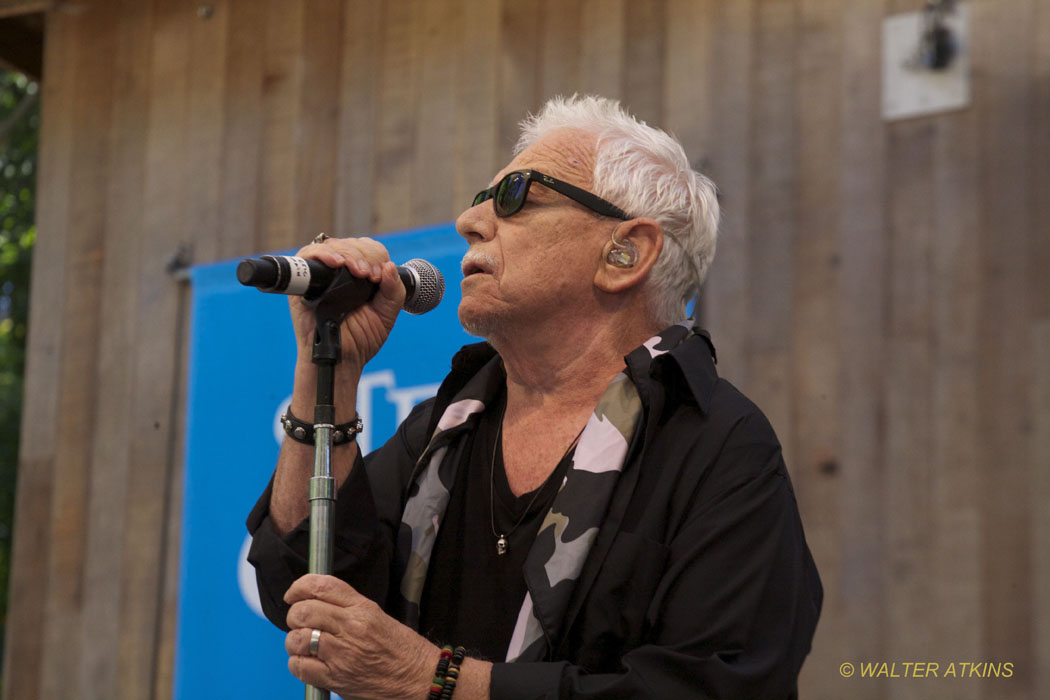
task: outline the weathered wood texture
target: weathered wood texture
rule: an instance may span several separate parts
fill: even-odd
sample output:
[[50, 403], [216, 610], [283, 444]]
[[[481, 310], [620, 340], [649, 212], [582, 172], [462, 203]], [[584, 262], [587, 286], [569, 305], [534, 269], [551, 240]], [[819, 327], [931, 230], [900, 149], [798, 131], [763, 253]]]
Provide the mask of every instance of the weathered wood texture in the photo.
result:
[[5, 17], [18, 16], [32, 13], [43, 12], [52, 9], [57, 4], [55, 0], [0, 0], [0, 17]]
[[[806, 698], [1050, 698], [1050, 130], [1050, 3], [1035, 0], [974, 0], [972, 11], [973, 105], [954, 113], [886, 125], [879, 116], [880, 32], [884, 15], [918, 8], [911, 0], [550, 0], [529, 4], [499, 0], [223, 0], [206, 4], [181, 0], [84, 0], [57, 4], [47, 13], [39, 220], [3, 698], [168, 698], [171, 690], [187, 288], [164, 271], [180, 249], [202, 262], [300, 244], [318, 232], [362, 235], [451, 219], [507, 159], [519, 118], [554, 93], [597, 92], [622, 99], [640, 116], [674, 131], [723, 191], [724, 232], [701, 309], [718, 345], [722, 372], [764, 407], [781, 437], [827, 595], [822, 622], [800, 684]], [[842, 678], [840, 663], [916, 662], [1012, 662], [1012, 677], [987, 679]]]

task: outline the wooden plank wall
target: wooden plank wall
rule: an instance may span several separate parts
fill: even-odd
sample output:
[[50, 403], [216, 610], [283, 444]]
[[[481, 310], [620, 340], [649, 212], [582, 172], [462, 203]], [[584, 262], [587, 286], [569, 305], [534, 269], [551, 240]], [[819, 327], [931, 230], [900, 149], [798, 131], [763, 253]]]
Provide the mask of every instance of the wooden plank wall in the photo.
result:
[[[1050, 698], [1050, 135], [1050, 3], [1039, 0], [972, 0], [973, 103], [951, 114], [887, 124], [879, 117], [880, 27], [885, 14], [918, 9], [918, 0], [544, 0], [530, 4], [503, 0], [217, 0], [85, 0], [57, 4], [47, 15], [39, 219], [13, 573], [5, 654], [4, 699], [171, 697], [187, 288], [164, 271], [180, 250], [203, 262], [304, 243], [318, 231], [359, 236], [451, 219], [508, 158], [517, 120], [556, 93], [597, 92], [624, 100], [636, 113], [679, 134], [695, 162], [720, 183], [725, 215], [719, 252], [706, 289], [702, 311], [719, 347], [721, 371], [764, 407], [782, 439], [827, 596], [820, 628], [801, 681], [809, 698]], [[843, 679], [839, 665], [864, 662], [1012, 662], [1012, 677], [987, 679]]]

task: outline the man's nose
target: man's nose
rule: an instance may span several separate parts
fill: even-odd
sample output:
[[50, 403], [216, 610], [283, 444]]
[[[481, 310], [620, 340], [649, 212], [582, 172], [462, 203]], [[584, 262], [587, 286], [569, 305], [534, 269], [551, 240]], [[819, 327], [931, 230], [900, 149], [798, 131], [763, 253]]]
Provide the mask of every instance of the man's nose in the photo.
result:
[[470, 243], [481, 241], [490, 240], [494, 235], [496, 219], [491, 203], [487, 200], [477, 205], [470, 207], [460, 214], [455, 223], [457, 232]]

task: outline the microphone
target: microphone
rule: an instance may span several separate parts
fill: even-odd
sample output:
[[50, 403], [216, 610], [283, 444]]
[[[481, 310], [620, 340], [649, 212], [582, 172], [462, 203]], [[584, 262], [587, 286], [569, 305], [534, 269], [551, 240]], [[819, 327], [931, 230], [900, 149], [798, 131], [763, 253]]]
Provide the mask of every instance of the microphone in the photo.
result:
[[[243, 259], [239, 264], [236, 271], [238, 281], [245, 286], [253, 286], [264, 292], [301, 296], [308, 301], [316, 300], [327, 290], [336, 276], [344, 268], [331, 268], [318, 261], [292, 256], [275, 256], [268, 255], [258, 258]], [[442, 300], [445, 284], [441, 273], [434, 265], [417, 257], [396, 268], [406, 292], [403, 309], [410, 314], [422, 314], [435, 308]], [[351, 276], [349, 283], [359, 290], [362, 302], [372, 299], [379, 285], [365, 279]]]

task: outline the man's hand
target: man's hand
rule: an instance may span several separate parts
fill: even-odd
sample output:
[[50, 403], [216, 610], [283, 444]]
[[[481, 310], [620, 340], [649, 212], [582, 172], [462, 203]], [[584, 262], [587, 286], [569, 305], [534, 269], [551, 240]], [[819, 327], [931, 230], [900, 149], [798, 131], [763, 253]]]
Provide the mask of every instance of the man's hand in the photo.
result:
[[[330, 238], [321, 243], [313, 243], [299, 250], [297, 256], [318, 261], [332, 268], [346, 267], [352, 275], [378, 284], [379, 288], [371, 301], [352, 311], [345, 319], [340, 330], [341, 360], [334, 368], [334, 386], [335, 424], [351, 421], [356, 414], [357, 388], [364, 366], [379, 350], [386, 341], [404, 301], [405, 290], [384, 246], [375, 240], [364, 238], [338, 239]], [[287, 534], [310, 513], [306, 497], [309, 480], [313, 473], [314, 448], [285, 440], [278, 463], [270, 505], [270, 513], [274, 527], [279, 534]], [[312, 360], [316, 321], [314, 312], [307, 308], [299, 296], [290, 296], [289, 301], [298, 350], [290, 412], [299, 419], [309, 422], [313, 419], [317, 393], [317, 369]], [[352, 442], [339, 449], [339, 458], [332, 461], [332, 474], [338, 487], [345, 480], [356, 457], [357, 445]]]
[[[305, 683], [337, 692], [343, 697], [384, 699], [407, 698], [417, 700], [426, 696], [440, 656], [440, 649], [409, 628], [385, 614], [375, 603], [336, 577], [309, 574], [299, 578], [289, 589], [283, 599], [292, 606], [285, 620], [291, 629], [286, 638], [290, 672]], [[310, 635], [314, 629], [321, 631], [316, 656], [309, 654]]]
[[[404, 301], [405, 291], [387, 251], [381, 243], [369, 238], [351, 238], [345, 239], [329, 238], [323, 242], [308, 245], [298, 251], [298, 257], [316, 260], [332, 268], [346, 267], [351, 274], [379, 285], [375, 297], [368, 303], [351, 312], [343, 323], [341, 341], [344, 362], [359, 374], [365, 363], [372, 358], [386, 341]], [[313, 344], [315, 321], [313, 312], [307, 309], [299, 296], [290, 296], [289, 303], [301, 358], [309, 360]]]

